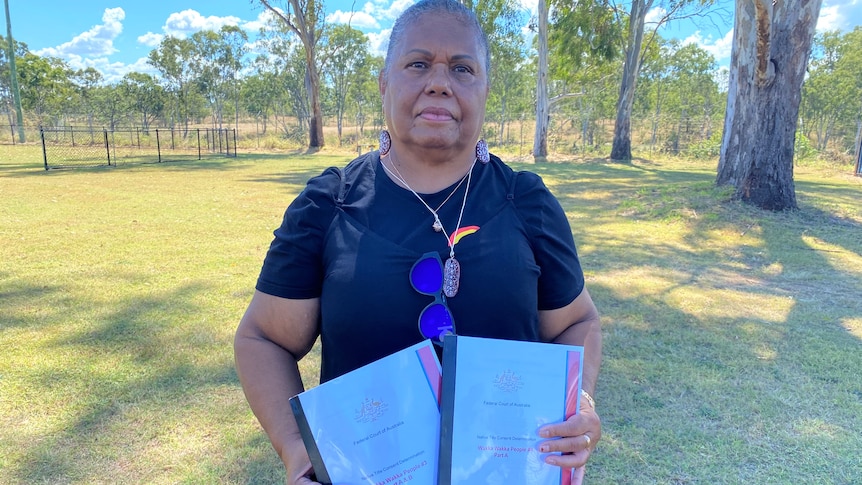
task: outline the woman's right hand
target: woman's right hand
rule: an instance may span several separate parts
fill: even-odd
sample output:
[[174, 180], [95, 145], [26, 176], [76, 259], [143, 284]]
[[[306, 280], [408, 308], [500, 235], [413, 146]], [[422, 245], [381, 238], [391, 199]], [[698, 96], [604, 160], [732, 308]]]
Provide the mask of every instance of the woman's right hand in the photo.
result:
[[285, 466], [287, 475], [286, 482], [287, 485], [321, 485], [317, 482], [310, 478], [313, 474], [313, 469], [305, 447], [301, 439], [295, 439], [286, 444], [281, 453], [281, 458]]

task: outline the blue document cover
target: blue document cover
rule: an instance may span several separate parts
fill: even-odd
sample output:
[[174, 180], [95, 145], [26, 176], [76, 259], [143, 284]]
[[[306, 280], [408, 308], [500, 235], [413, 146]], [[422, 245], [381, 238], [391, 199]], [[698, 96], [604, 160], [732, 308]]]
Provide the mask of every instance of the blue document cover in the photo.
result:
[[444, 341], [442, 418], [439, 463], [441, 484], [524, 485], [567, 485], [580, 482], [583, 468], [575, 472], [544, 463], [545, 454], [539, 453], [538, 429], [547, 423], [561, 422], [577, 412], [579, 405], [583, 359], [583, 347], [554, 344], [455, 336], [447, 336]]
[[440, 415], [441, 367], [431, 341], [427, 340], [294, 396], [290, 402], [318, 481], [325, 484], [350, 485], [409, 483], [413, 485], [437, 485]]

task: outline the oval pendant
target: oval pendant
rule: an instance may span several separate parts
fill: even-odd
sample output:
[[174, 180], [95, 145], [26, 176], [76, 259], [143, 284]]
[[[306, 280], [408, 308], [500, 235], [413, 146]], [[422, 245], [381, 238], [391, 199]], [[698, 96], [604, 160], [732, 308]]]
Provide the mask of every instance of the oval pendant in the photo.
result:
[[458, 293], [460, 281], [460, 273], [461, 271], [459, 262], [453, 257], [451, 257], [445, 261], [444, 272], [443, 291], [446, 297], [453, 297]]

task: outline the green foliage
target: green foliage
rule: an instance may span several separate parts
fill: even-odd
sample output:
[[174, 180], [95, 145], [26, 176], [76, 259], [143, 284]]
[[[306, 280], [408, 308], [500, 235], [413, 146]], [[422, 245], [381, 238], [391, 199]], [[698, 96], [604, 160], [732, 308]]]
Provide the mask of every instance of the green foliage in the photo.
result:
[[808, 138], [799, 129], [796, 132], [794, 147], [794, 159], [797, 163], [811, 158], [817, 155], [817, 150], [813, 147]]

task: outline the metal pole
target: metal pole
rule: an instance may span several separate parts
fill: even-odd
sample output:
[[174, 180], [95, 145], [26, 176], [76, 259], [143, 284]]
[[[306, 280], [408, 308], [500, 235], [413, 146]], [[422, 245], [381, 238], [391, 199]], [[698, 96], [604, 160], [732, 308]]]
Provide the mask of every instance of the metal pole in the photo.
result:
[[40, 124], [39, 130], [42, 143], [43, 152], [44, 166], [46, 171], [49, 170], [48, 163], [46, 147], [45, 139], [44, 134], [43, 128]]
[[158, 162], [161, 163], [161, 152], [160, 147], [159, 130], [157, 129], [155, 130], [156, 134], [157, 148], [158, 158]]
[[236, 157], [237, 157], [237, 130], [233, 130], [234, 146], [234, 152], [233, 156]]
[[860, 137], [860, 142], [857, 148], [857, 159], [855, 171], [855, 176], [862, 176], [862, 137]]
[[200, 128], [196, 129], [197, 135], [198, 155], [198, 160], [201, 160], [201, 151], [200, 132]]
[[108, 165], [109, 167], [111, 164], [111, 160], [110, 147], [108, 139], [108, 134], [107, 130], [103, 130], [104, 135], [105, 147], [106, 148]]

